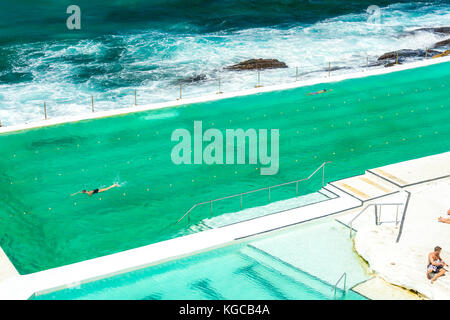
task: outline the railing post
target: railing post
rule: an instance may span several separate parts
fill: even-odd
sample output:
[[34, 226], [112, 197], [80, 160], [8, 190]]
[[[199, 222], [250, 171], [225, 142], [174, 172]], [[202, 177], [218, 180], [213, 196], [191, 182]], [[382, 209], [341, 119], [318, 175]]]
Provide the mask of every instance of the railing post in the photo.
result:
[[329, 62], [328, 75], [330, 78], [331, 68], [331, 62]]
[[399, 206], [397, 203], [396, 208], [396, 227], [398, 224], [398, 210]]
[[213, 216], [213, 203], [211, 199], [210, 204], [211, 216]]
[[379, 226], [378, 225], [378, 207], [375, 203], [374, 207], [375, 213], [375, 225]]
[[134, 93], [134, 105], [137, 106], [137, 91], [135, 88]]
[[257, 74], [258, 82], [258, 83], [255, 87], [255, 88], [259, 88], [263, 86], [260, 84], [260, 71], [259, 69]]
[[182, 84], [180, 83], [179, 95], [179, 99], [178, 97], [177, 100], [181, 100], [182, 98]]
[[427, 49], [426, 47], [425, 58], [426, 60], [427, 58]]
[[243, 206], [243, 202], [242, 193], [240, 196], [240, 208], [242, 211]]
[[268, 197], [269, 203], [271, 198], [270, 191], [270, 186], [268, 189]]
[[368, 57], [366, 57], [366, 70], [368, 70]]
[[396, 64], [398, 64], [398, 51], [396, 54]]
[[298, 81], [299, 71], [298, 67], [296, 67], [296, 81]]
[[323, 170], [322, 175], [322, 189], [324, 186], [324, 174], [325, 164], [323, 164], [322, 170], [323, 168], [322, 172]]
[[91, 94], [91, 106], [92, 112], [95, 112], [94, 107], [94, 98]]
[[46, 107], [46, 103], [44, 100], [44, 112], [45, 120], [47, 120], [47, 112]]
[[298, 196], [298, 187], [299, 185], [297, 180], [296, 185], [296, 196]]
[[217, 94], [222, 94], [223, 92], [221, 90], [221, 79], [219, 76], [218, 81], [218, 90]]

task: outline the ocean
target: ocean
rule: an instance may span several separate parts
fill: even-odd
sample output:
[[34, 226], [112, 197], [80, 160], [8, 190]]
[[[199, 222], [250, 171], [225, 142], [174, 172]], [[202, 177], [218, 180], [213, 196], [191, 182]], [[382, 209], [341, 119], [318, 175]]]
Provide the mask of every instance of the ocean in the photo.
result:
[[[407, 33], [415, 28], [450, 26], [450, 1], [413, 2], [409, 1], [376, 1], [284, 0], [280, 1], [260, 0], [196, 0], [192, 1], [172, 0], [58, 0], [0, 0], [0, 122], [7, 126], [43, 119], [43, 103], [46, 102], [48, 117], [71, 116], [91, 112], [91, 102], [93, 97], [96, 111], [130, 107], [134, 102], [135, 89], [138, 105], [174, 100], [178, 97], [180, 80], [182, 84], [183, 97], [199, 96], [217, 92], [220, 78], [221, 91], [228, 92], [254, 87], [258, 80], [256, 71], [241, 72], [226, 70], [225, 67], [252, 58], [272, 58], [285, 62], [289, 68], [263, 71], [259, 74], [261, 84], [267, 85], [325, 76], [330, 65], [334, 74], [363, 70], [368, 60], [372, 62], [385, 52], [401, 49], [426, 49], [447, 36], [429, 32]], [[81, 11], [81, 30], [69, 30], [66, 25], [68, 5], [77, 4]], [[380, 8], [374, 11], [366, 10], [373, 4]]]

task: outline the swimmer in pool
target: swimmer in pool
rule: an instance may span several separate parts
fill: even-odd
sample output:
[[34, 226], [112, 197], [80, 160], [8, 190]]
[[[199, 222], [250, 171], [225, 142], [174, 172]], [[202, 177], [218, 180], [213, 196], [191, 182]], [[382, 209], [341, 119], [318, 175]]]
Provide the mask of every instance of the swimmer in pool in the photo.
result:
[[118, 187], [120, 186], [116, 183], [109, 187], [100, 189], [95, 189], [90, 191], [84, 190], [71, 195], [73, 196], [79, 193], [83, 193], [88, 195], [91, 196], [98, 193], [104, 192], [116, 187]]
[[332, 89], [328, 90], [326, 89], [324, 89], [316, 92], [308, 93], [308, 95], [315, 95], [323, 93], [332, 91]]

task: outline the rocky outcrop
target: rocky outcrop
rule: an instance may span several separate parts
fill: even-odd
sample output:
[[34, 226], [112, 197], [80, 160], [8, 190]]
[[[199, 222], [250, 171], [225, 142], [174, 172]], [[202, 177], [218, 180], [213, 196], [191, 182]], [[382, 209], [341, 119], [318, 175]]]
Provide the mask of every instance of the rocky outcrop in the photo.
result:
[[183, 78], [179, 80], [178, 79], [178, 84], [186, 84], [195, 83], [208, 80], [207, 79], [207, 76], [204, 74], [198, 74], [200, 75], [195, 75]]
[[440, 54], [433, 56], [433, 58], [437, 58], [446, 56], [450, 55], [450, 50], [446, 50], [446, 51]]
[[450, 27], [428, 27], [424, 28], [420, 28], [407, 32], [407, 34], [412, 34], [418, 32], [429, 32], [441, 34], [450, 34]]
[[288, 67], [285, 63], [280, 61], [276, 59], [251, 59], [239, 63], [237, 64], [225, 67], [225, 69], [230, 70], [240, 71], [245, 70], [262, 70], [267, 69], [286, 68]]
[[442, 52], [435, 50], [425, 50], [419, 49], [415, 50], [409, 49], [401, 49], [401, 50], [389, 52], [384, 54], [378, 58], [378, 61], [385, 60], [397, 59], [397, 53], [398, 55], [399, 61], [403, 61], [407, 58], [414, 58], [419, 57], [424, 58], [426, 54], [429, 58]]
[[443, 47], [450, 46], [450, 38], [442, 41], [440, 41], [434, 44], [432, 48], [438, 48]]

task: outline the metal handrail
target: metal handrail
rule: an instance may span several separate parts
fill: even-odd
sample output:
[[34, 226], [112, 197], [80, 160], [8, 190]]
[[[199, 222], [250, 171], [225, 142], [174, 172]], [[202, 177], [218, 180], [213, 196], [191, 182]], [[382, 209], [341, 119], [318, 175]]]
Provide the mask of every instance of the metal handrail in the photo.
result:
[[198, 206], [210, 203], [211, 213], [212, 215], [213, 211], [213, 202], [215, 202], [235, 197], [240, 197], [240, 204], [241, 210], [243, 206], [242, 196], [248, 194], [253, 193], [264, 190], [269, 190], [269, 203], [270, 201], [270, 190], [273, 188], [282, 186], [290, 184], [296, 183], [296, 195], [298, 195], [298, 183], [300, 182], [309, 180], [313, 176], [322, 168], [322, 188], [324, 185], [325, 165], [332, 162], [330, 161], [326, 161], [320, 165], [317, 169], [306, 178], [298, 180], [288, 182], [280, 184], [262, 188], [241, 193], [216, 199], [195, 204], [176, 222], [176, 224], [183, 220], [187, 215], [190, 220], [190, 212]]
[[347, 276], [346, 272], [344, 272], [335, 284], [333, 288], [334, 292], [334, 300], [336, 297], [336, 292], [337, 286], [344, 277], [344, 293], [346, 290], [346, 286]]
[[[398, 218], [398, 207], [402, 205], [406, 205], [403, 203], [371, 203], [373, 204], [369, 204], [349, 222], [350, 233], [350, 237], [352, 236], [352, 232], [353, 230], [352, 225], [355, 219], [356, 219], [365, 212], [370, 207], [375, 207], [375, 222], [376, 226], [381, 224], [380, 220], [381, 214], [381, 207], [384, 206], [393, 206], [393, 205], [397, 206], [396, 217], [395, 221], [396, 225], [397, 225], [399, 221]], [[380, 206], [380, 212], [378, 215], [378, 206]], [[404, 214], [405, 209], [402, 213]]]

